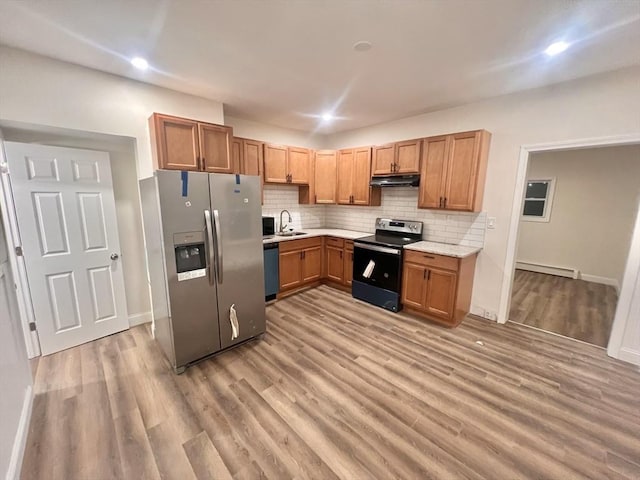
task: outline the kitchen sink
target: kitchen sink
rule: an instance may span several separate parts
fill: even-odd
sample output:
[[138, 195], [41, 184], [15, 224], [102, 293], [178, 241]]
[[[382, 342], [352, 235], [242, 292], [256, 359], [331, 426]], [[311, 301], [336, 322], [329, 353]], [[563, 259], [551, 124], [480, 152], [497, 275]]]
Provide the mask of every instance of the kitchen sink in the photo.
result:
[[306, 233], [307, 232], [292, 231], [290, 232], [279, 232], [275, 234], [278, 236], [294, 236], [305, 235]]

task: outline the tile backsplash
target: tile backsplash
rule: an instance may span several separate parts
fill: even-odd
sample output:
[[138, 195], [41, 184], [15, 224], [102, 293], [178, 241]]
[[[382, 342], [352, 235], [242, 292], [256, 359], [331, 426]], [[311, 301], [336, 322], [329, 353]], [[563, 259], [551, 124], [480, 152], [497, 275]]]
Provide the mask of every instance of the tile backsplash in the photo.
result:
[[[276, 232], [279, 228], [279, 217], [280, 213], [284, 208], [291, 213], [292, 221], [288, 226], [297, 230], [304, 228], [320, 228], [325, 226], [325, 205], [298, 205], [298, 187], [291, 185], [264, 185], [264, 203], [262, 209], [263, 216], [273, 216], [276, 220], [275, 224]], [[283, 217], [284, 222], [287, 222], [286, 213]]]
[[486, 225], [486, 213], [464, 213], [417, 209], [418, 189], [409, 187], [382, 188], [382, 205], [378, 207], [367, 207], [332, 205], [298, 205], [298, 188], [293, 186], [283, 186], [265, 185], [263, 215], [276, 216], [276, 228], [278, 228], [279, 214], [282, 209], [289, 210], [293, 218], [292, 227], [296, 229], [325, 227], [330, 228], [339, 228], [372, 233], [375, 229], [374, 224], [377, 217], [393, 218], [419, 221], [423, 221], [423, 239], [432, 241], [483, 248]]

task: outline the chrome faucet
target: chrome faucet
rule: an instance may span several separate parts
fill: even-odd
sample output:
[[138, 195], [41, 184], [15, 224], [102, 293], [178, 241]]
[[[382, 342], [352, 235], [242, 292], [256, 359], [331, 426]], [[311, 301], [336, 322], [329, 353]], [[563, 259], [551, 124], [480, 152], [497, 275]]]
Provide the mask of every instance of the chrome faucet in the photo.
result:
[[293, 222], [292, 221], [292, 218], [290, 213], [289, 211], [285, 209], [280, 212], [280, 216], [279, 233], [283, 233], [284, 231], [285, 226], [288, 226], [288, 223], [287, 224], [283, 226], [283, 220], [282, 216], [284, 212], [286, 212], [288, 216], [288, 222]]

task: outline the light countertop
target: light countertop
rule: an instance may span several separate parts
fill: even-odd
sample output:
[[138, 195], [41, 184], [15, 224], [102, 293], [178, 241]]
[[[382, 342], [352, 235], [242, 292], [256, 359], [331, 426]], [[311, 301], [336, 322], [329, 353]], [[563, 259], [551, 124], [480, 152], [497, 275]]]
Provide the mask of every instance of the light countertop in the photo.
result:
[[372, 235], [371, 233], [361, 232], [348, 230], [338, 229], [312, 228], [309, 229], [305, 228], [300, 231], [306, 232], [304, 235], [288, 236], [281, 236], [275, 235], [268, 238], [263, 238], [263, 244], [274, 243], [299, 239], [302, 239], [321, 236], [330, 236], [352, 240]]
[[406, 245], [404, 250], [409, 250], [448, 256], [460, 258], [464, 258], [477, 253], [481, 250], [481, 248], [434, 242], [426, 241], [422, 241], [407, 245]]

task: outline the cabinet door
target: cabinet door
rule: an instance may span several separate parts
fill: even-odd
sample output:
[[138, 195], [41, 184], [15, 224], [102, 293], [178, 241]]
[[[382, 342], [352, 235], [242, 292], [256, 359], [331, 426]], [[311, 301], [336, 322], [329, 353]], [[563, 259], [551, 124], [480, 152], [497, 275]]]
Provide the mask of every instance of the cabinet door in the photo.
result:
[[393, 165], [395, 162], [395, 144], [386, 144], [388, 145], [377, 146], [373, 147], [373, 160], [372, 175], [384, 175], [393, 173]]
[[353, 271], [353, 249], [346, 248], [344, 255], [344, 273], [343, 275], [345, 284], [350, 286], [352, 285]]
[[402, 303], [407, 306], [422, 310], [425, 310], [426, 289], [427, 285], [426, 273], [427, 269], [423, 266], [411, 263], [405, 262], [403, 267], [402, 290]]
[[337, 204], [350, 204], [351, 202], [353, 176], [354, 150], [351, 149], [347, 150], [341, 150], [338, 152], [337, 169]]
[[321, 245], [317, 247], [313, 247], [303, 250], [302, 269], [302, 282], [309, 282], [319, 280], [322, 275], [322, 250]]
[[428, 271], [427, 291], [425, 304], [427, 313], [441, 318], [447, 320], [453, 320], [454, 316], [455, 301], [457, 274], [454, 272], [430, 268]]
[[288, 252], [279, 253], [279, 272], [280, 290], [288, 289], [297, 286], [302, 283], [302, 250], [296, 250]]
[[359, 205], [369, 205], [370, 199], [370, 193], [371, 189], [370, 185], [371, 175], [371, 148], [359, 148], [354, 151], [352, 186], [353, 203]]
[[264, 146], [264, 183], [287, 183], [288, 169], [287, 165], [288, 161], [288, 148], [285, 146], [266, 144]]
[[158, 168], [163, 169], [190, 170], [199, 170], [199, 162], [198, 123], [190, 120], [155, 114], [153, 117], [153, 122], [155, 131], [154, 134], [157, 144], [155, 145], [158, 164]]
[[336, 203], [336, 180], [337, 156], [335, 151], [319, 151], [315, 153], [315, 203], [322, 204], [332, 204]]
[[233, 168], [234, 173], [242, 173], [243, 157], [243, 148], [242, 139], [237, 137], [233, 137], [231, 143], [231, 157]]
[[309, 184], [310, 176], [311, 153], [309, 149], [293, 147], [289, 147], [288, 172], [290, 175], [291, 183], [298, 184]]
[[444, 194], [445, 198], [444, 208], [451, 210], [465, 210], [469, 211], [473, 209], [473, 202], [474, 198], [479, 154], [479, 132], [468, 132], [470, 133], [455, 134], [450, 136], [450, 145], [448, 157], [447, 180]]
[[343, 249], [329, 246], [326, 247], [327, 278], [336, 282], [342, 283], [344, 278], [344, 257]]
[[419, 166], [422, 140], [409, 140], [411, 141], [398, 142], [396, 145], [396, 168], [394, 169], [394, 173], [407, 174], [415, 174], [419, 173]]
[[262, 173], [263, 153], [263, 143], [254, 140], [244, 139], [242, 147], [243, 147], [241, 174], [258, 176]]
[[449, 148], [449, 138], [445, 136], [426, 138], [423, 145], [418, 205], [419, 208], [443, 208], [443, 202], [447, 169], [447, 157]]
[[232, 129], [228, 127], [210, 124], [198, 123], [200, 146], [200, 152], [202, 169], [207, 172], [214, 173], [233, 173], [233, 166], [230, 151], [230, 146], [232, 134]]

